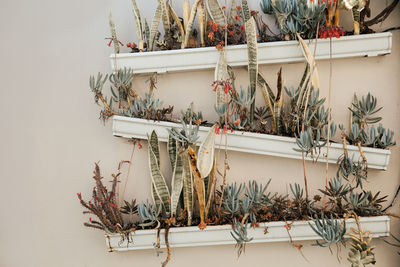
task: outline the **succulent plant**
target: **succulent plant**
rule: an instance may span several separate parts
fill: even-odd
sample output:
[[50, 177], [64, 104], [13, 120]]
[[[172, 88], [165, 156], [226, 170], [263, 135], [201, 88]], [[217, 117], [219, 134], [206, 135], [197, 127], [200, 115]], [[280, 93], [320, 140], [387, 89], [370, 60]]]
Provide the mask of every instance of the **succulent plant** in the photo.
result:
[[158, 218], [160, 214], [161, 210], [161, 207], [157, 207], [154, 205], [150, 204], [147, 199], [146, 203], [140, 203], [138, 207], [138, 214], [142, 222], [142, 223], [138, 224], [142, 227], [152, 226], [157, 223], [158, 224], [160, 223], [159, 222]]
[[193, 103], [191, 103], [189, 107], [184, 112], [182, 109], [181, 114], [181, 119], [187, 124], [189, 124], [191, 122], [196, 125], [200, 125], [205, 123], [203, 116], [201, 111], [197, 112], [197, 113], [193, 111]]
[[379, 117], [375, 117], [376, 113], [380, 111], [382, 107], [377, 108], [377, 98], [368, 93], [366, 97], [364, 96], [359, 100], [355, 94], [352, 105], [349, 109], [352, 114], [352, 119], [353, 123], [357, 123], [360, 127], [360, 128], [364, 128], [366, 125], [376, 123], [378, 122], [383, 118]]
[[373, 250], [375, 247], [371, 245], [372, 236], [370, 238], [370, 232], [363, 230], [360, 225], [358, 221], [358, 216], [356, 219], [358, 226], [357, 230], [352, 228], [352, 233], [349, 233], [352, 248], [350, 250], [348, 260], [351, 264], [352, 267], [364, 267], [370, 264], [375, 264], [375, 256]]
[[313, 224], [309, 223], [310, 226], [316, 234], [318, 234], [323, 240], [322, 242], [316, 239], [316, 245], [323, 247], [328, 247], [332, 245], [332, 244], [336, 244], [340, 242], [343, 242], [343, 238], [346, 232], [346, 224], [343, 220], [343, 224], [338, 220], [333, 218], [333, 215], [329, 218], [325, 217], [326, 216], [321, 212], [321, 219], [314, 219], [315, 227]]
[[231, 185], [227, 185], [225, 191], [224, 190], [223, 202], [222, 202], [226, 213], [230, 215], [232, 217], [236, 215], [240, 212], [240, 197], [244, 190], [244, 188], [243, 184], [239, 184], [235, 183]]
[[233, 224], [231, 234], [237, 243], [236, 246], [238, 250], [238, 258], [241, 254], [241, 253], [245, 252], [245, 244], [253, 240], [253, 238], [248, 237], [247, 228], [247, 223], [243, 223], [245, 224], [243, 225], [235, 219]]
[[368, 199], [370, 195], [370, 193], [363, 192], [359, 193], [350, 192], [349, 195], [344, 196], [344, 198], [347, 204], [346, 206], [348, 210], [354, 211], [357, 214], [365, 214], [369, 213], [370, 206], [368, 204]]
[[181, 125], [182, 123], [182, 129], [181, 131], [175, 128], [169, 129], [167, 129], [172, 138], [173, 138], [177, 141], [184, 144], [185, 147], [189, 147], [188, 146], [196, 143], [196, 142], [199, 138], [198, 133], [199, 129], [199, 125], [193, 125], [191, 121], [187, 124], [182, 120]]

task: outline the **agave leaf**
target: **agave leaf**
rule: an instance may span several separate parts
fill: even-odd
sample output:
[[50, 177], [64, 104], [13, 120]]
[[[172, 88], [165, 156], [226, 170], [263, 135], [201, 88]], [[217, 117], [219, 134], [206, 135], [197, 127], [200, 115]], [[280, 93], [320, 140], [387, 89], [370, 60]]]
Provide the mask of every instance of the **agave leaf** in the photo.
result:
[[231, 3], [231, 7], [229, 12], [229, 16], [228, 23], [234, 25], [236, 21], [236, 20], [235, 16], [237, 15], [236, 4], [236, 0], [232, 0]]
[[109, 18], [109, 23], [111, 34], [112, 39], [114, 46], [114, 53], [116, 54], [120, 52], [120, 48], [118, 40], [116, 35], [115, 24], [113, 20], [113, 18], [111, 13], [110, 11]]
[[135, 22], [136, 28], [136, 33], [139, 40], [139, 44], [141, 42], [143, 42], [143, 29], [142, 22], [141, 18], [140, 11], [137, 5], [136, 0], [131, 0], [133, 6], [133, 10]]
[[182, 157], [179, 153], [175, 153], [176, 157], [175, 163], [173, 171], [172, 183], [171, 204], [171, 210], [172, 216], [176, 214], [179, 201], [183, 186], [183, 168]]
[[201, 1], [204, 1], [202, 0], [196, 0], [193, 5], [187, 25], [185, 25], [185, 32], [186, 34], [184, 38], [184, 47], [186, 47], [192, 34], [192, 30], [193, 26], [197, 11], [198, 6]]
[[213, 125], [208, 132], [207, 136], [205, 138], [201, 144], [199, 148], [198, 154], [197, 165], [197, 169], [198, 169], [200, 173], [202, 178], [207, 177], [210, 173], [212, 169], [214, 161], [214, 157], [215, 141], [216, 133], [215, 131], [216, 125]]
[[199, 4], [197, 8], [198, 18], [199, 27], [200, 35], [201, 46], [205, 47], [205, 36], [206, 30], [205, 32], [207, 18], [206, 17], [207, 13], [205, 9], [205, 7], [204, 0], [202, 0]]
[[[214, 75], [214, 80], [217, 81], [225, 81], [227, 78], [227, 65], [225, 57], [225, 53], [224, 50], [221, 50], [218, 59]], [[216, 91], [216, 106], [219, 107], [224, 104], [225, 104], [226, 100], [226, 96], [224, 90], [223, 85], [218, 85]]]
[[149, 41], [148, 39], [149, 45], [149, 51], [153, 51], [154, 46], [155, 38], [157, 34], [159, 25], [162, 17], [162, 8], [160, 4], [156, 8], [152, 23], [151, 27]]
[[177, 150], [177, 141], [173, 138], [171, 134], [169, 134], [168, 139], [167, 145], [167, 149], [169, 154], [170, 164], [171, 162], [171, 168], [173, 169], [175, 165]]
[[[161, 201], [163, 206], [164, 206], [166, 212], [170, 212], [170, 193], [164, 178], [161, 172], [157, 158], [150, 145], [149, 147], [149, 156], [150, 172], [152, 180], [154, 186], [154, 190], [157, 196]], [[156, 197], [153, 198], [156, 199]], [[154, 203], [157, 204], [157, 202]]]
[[187, 148], [187, 154], [189, 159], [189, 163], [194, 179], [194, 183], [196, 190], [199, 206], [200, 220], [201, 218], [200, 226], [203, 227], [205, 226], [205, 188], [204, 181], [201, 176], [201, 174], [197, 167], [197, 158], [195, 153], [192, 147]]
[[[250, 83], [251, 93], [251, 97], [254, 98], [256, 90], [258, 73], [258, 69], [257, 48], [257, 35], [255, 22], [252, 16], [245, 24], [245, 28], [247, 41], [248, 53], [248, 67]], [[255, 101], [253, 101], [250, 108], [250, 125], [252, 125], [254, 120]]]
[[[182, 24], [180, 19], [177, 15], [173, 8], [168, 4], [168, 9], [173, 20], [174, 20], [178, 27], [179, 31], [181, 35], [182, 40], [186, 39], [185, 38], [185, 31]], [[183, 41], [181, 45], [183, 49], [184, 48], [184, 44]]]
[[192, 173], [190, 168], [189, 159], [186, 155], [182, 155], [183, 171], [183, 189], [184, 207], [187, 213], [188, 219], [188, 225], [192, 225], [191, 224], [193, 209], [193, 182]]
[[319, 78], [318, 71], [317, 69], [315, 60], [313, 55], [309, 47], [306, 42], [302, 39], [300, 35], [297, 32], [297, 36], [299, 41], [301, 45], [303, 54], [309, 64], [311, 69], [312, 75], [311, 81], [313, 86], [316, 91], [319, 89]]
[[218, 0], [206, 0], [207, 9], [210, 15], [212, 20], [214, 20], [216, 24], [221, 25], [225, 25], [225, 15], [220, 5], [219, 6]]
[[242, 6], [243, 14], [245, 22], [247, 22], [251, 17], [250, 8], [249, 8], [247, 0], [242, 0]]

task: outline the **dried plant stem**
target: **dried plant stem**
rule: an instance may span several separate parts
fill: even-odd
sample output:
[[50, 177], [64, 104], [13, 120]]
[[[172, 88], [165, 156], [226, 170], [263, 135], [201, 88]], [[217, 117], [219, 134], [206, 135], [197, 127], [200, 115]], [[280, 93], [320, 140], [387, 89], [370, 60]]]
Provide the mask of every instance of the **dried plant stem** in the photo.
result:
[[129, 162], [129, 165], [125, 181], [122, 194], [121, 197], [122, 202], [125, 198], [124, 198], [129, 177], [132, 164], [133, 157], [136, 145], [136, 140], [133, 140], [133, 145], [131, 154]]
[[167, 250], [167, 256], [166, 260], [162, 263], [162, 267], [165, 267], [168, 263], [169, 262], [171, 257], [171, 253], [169, 241], [169, 236], [168, 238], [169, 232], [169, 227], [168, 225], [165, 229], [165, 242]]
[[364, 153], [361, 145], [361, 141], [359, 141], [358, 143], [357, 141], [358, 150], [359, 148], [360, 155], [362, 159], [364, 164], [368, 163], [367, 162], [367, 160]]
[[[328, 126], [327, 133], [327, 147], [326, 158], [325, 179], [325, 188], [329, 187], [328, 186], [328, 178], [329, 162], [329, 158], [330, 138], [330, 134], [331, 114], [331, 104], [332, 84], [332, 38], [330, 38], [330, 51], [329, 66], [330, 70], [329, 75], [329, 82], [328, 103], [328, 123], [327, 128]], [[323, 197], [323, 211], [325, 211], [326, 199], [326, 194], [324, 194]], [[336, 10], [339, 10], [338, 6]], [[335, 18], [336, 20], [336, 15]]]

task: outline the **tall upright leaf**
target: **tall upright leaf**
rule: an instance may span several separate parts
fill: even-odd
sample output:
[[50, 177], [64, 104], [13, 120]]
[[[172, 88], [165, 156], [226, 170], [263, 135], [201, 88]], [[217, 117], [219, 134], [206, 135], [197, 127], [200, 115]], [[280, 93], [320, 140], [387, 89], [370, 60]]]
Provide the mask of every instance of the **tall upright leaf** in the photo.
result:
[[[225, 57], [225, 53], [224, 50], [221, 50], [218, 59], [217, 64], [215, 69], [214, 78], [215, 81], [226, 81], [227, 79], [227, 65]], [[226, 94], [225, 94], [223, 85], [217, 85], [216, 92], [216, 106], [218, 107], [226, 103]]]
[[167, 5], [170, 15], [178, 27], [181, 37], [182, 41], [181, 43], [181, 47], [184, 48], [184, 44], [183, 40], [185, 39], [185, 32], [184, 28], [180, 19], [172, 7], [169, 4]]
[[189, 159], [189, 163], [194, 179], [194, 183], [198, 200], [199, 206], [200, 219], [201, 221], [199, 225], [199, 229], [204, 229], [206, 227], [205, 218], [205, 186], [204, 181], [201, 176], [201, 174], [197, 167], [197, 158], [195, 153], [192, 147], [187, 148], [187, 155]]
[[161, 201], [163, 206], [164, 206], [166, 212], [170, 212], [170, 193], [164, 178], [162, 174], [155, 154], [151, 148], [151, 146], [149, 146], [149, 156], [150, 172], [155, 191], [156, 195], [158, 196]]
[[236, 20], [235, 16], [237, 15], [236, 2], [237, 1], [233, 0], [231, 2], [231, 6], [229, 14], [228, 23], [229, 24], [230, 24], [234, 25], [236, 21]]
[[182, 157], [179, 153], [175, 153], [176, 158], [175, 163], [173, 170], [171, 200], [171, 213], [172, 215], [176, 215], [179, 201], [183, 186], [183, 166]]
[[242, 7], [244, 19], [245, 23], [246, 22], [251, 19], [251, 14], [249, 6], [247, 0], [242, 0]]
[[216, 24], [221, 25], [225, 25], [226, 21], [225, 15], [221, 7], [218, 2], [218, 0], [206, 0], [207, 9], [212, 19], [213, 20], [214, 20]]
[[136, 28], [136, 32], [139, 42], [139, 49], [143, 49], [143, 39], [144, 41], [143, 32], [144, 32], [143, 27], [140, 11], [137, 5], [136, 0], [131, 0], [133, 6], [133, 10], [135, 22]]
[[116, 35], [115, 24], [113, 20], [113, 18], [111, 13], [110, 11], [109, 18], [109, 23], [111, 34], [112, 41], [114, 45], [114, 53], [116, 54], [120, 52], [120, 49], [119, 42]]
[[189, 158], [183, 154], [182, 158], [183, 166], [183, 189], [184, 207], [187, 213], [188, 219], [188, 225], [191, 225], [193, 210], [193, 181], [192, 174], [189, 162]]
[[315, 90], [318, 90], [319, 88], [319, 78], [318, 71], [316, 65], [315, 59], [309, 47], [306, 42], [302, 39], [300, 35], [297, 32], [297, 36], [302, 49], [303, 54], [307, 61], [310, 66], [310, 72], [312, 72], [312, 76], [311, 81], [313, 86]]
[[212, 169], [214, 161], [214, 157], [215, 141], [216, 133], [215, 131], [216, 125], [213, 125], [208, 132], [207, 135], [201, 144], [198, 151], [197, 166], [202, 178], [203, 178], [207, 177], [210, 173]]
[[174, 169], [176, 159], [177, 151], [177, 142], [170, 134], [168, 137], [167, 148], [169, 155], [169, 157], [171, 165], [171, 169]]
[[184, 47], [186, 47], [192, 34], [192, 30], [198, 7], [199, 3], [203, 1], [204, 0], [196, 0], [193, 5], [187, 25], [185, 25], [185, 30], [184, 43]]
[[[248, 68], [250, 83], [251, 94], [252, 98], [255, 98], [258, 74], [258, 70], [257, 47], [257, 37], [256, 26], [253, 16], [245, 23], [245, 28], [247, 41], [248, 53]], [[251, 103], [250, 112], [250, 125], [253, 125], [254, 119], [255, 104], [255, 100]]]
[[170, 29], [170, 19], [169, 12], [167, 4], [167, 0], [158, 0], [158, 2], [161, 7], [162, 19], [164, 30], [166, 32], [168, 32]]
[[160, 3], [156, 8], [152, 23], [150, 33], [150, 37], [148, 41], [149, 42], [148, 47], [149, 51], [153, 51], [154, 47], [155, 38], [158, 32], [158, 28], [161, 21], [162, 15], [162, 11]]
[[198, 12], [198, 20], [200, 35], [201, 46], [205, 47], [206, 24], [207, 20], [206, 16], [207, 16], [206, 8], [205, 7], [204, 0], [202, 0], [199, 4], [197, 8], [198, 9], [197, 14]]

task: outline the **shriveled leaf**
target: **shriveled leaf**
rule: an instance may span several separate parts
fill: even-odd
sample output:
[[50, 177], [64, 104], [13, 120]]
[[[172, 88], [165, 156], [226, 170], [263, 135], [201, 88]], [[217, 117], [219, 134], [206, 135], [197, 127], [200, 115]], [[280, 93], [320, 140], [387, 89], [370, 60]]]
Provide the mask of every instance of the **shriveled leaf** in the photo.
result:
[[313, 55], [309, 47], [306, 42], [302, 39], [300, 35], [297, 32], [297, 36], [302, 49], [303, 54], [309, 64], [311, 69], [310, 72], [312, 72], [312, 80], [311, 78], [312, 84], [313, 86], [316, 91], [319, 89], [319, 78], [318, 71], [317, 69], [315, 60]]

